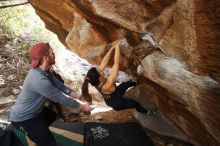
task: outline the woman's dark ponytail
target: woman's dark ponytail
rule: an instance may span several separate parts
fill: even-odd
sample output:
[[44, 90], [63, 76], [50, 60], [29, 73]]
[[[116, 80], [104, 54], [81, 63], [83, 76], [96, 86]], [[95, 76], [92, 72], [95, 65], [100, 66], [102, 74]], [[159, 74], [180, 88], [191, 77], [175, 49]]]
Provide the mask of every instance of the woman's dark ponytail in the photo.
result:
[[85, 79], [83, 84], [82, 87], [81, 91], [82, 89], [82, 94], [84, 97], [86, 101], [91, 103], [92, 102], [92, 98], [88, 91], [88, 83], [89, 83], [88, 79]]
[[96, 68], [94, 67], [92, 67], [88, 72], [84, 81], [84, 82], [82, 86], [82, 94], [87, 102], [92, 102], [92, 98], [88, 91], [88, 84], [90, 83], [94, 86], [96, 86], [100, 83], [99, 80], [100, 75]]

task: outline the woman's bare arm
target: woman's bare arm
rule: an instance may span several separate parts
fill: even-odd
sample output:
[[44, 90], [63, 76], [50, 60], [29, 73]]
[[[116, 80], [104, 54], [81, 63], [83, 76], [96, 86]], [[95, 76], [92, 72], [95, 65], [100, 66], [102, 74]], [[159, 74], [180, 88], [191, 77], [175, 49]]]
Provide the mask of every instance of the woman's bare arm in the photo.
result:
[[115, 45], [115, 50], [114, 59], [114, 63], [112, 67], [111, 72], [108, 78], [107, 79], [107, 83], [106, 81], [107, 85], [106, 86], [110, 87], [108, 88], [113, 88], [118, 75], [119, 66], [120, 60], [120, 49], [119, 47], [120, 41], [117, 41]]
[[112, 52], [114, 48], [114, 46], [112, 46], [108, 52], [106, 54], [102, 60], [101, 64], [98, 66], [98, 68], [100, 71], [104, 71], [105, 68], [108, 63], [109, 60]]

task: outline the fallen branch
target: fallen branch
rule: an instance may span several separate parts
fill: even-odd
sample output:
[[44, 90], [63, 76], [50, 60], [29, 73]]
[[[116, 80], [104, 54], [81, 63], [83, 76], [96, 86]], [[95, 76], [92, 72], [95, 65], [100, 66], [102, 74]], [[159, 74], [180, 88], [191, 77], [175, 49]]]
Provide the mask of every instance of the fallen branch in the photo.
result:
[[30, 2], [26, 2], [17, 4], [8, 5], [0, 6], [0, 9], [4, 9], [5, 8], [18, 6], [28, 4]]
[[16, 100], [10, 100], [12, 101], [8, 101], [1, 103], [0, 102], [0, 106], [1, 108], [0, 109], [4, 109], [2, 108], [8, 107], [14, 105]]
[[0, 73], [9, 72], [13, 71], [17, 71], [17, 69], [8, 69], [6, 70], [0, 70]]

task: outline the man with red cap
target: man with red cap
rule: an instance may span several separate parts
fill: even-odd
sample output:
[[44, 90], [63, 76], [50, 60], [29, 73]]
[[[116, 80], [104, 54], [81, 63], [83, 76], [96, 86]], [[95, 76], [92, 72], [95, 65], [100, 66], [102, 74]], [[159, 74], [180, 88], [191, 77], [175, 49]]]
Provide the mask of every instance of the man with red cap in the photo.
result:
[[[32, 65], [31, 63], [32, 68], [27, 75], [23, 84], [23, 88], [16, 101], [15, 105], [10, 112], [10, 116], [13, 126], [18, 129], [22, 130], [29, 138], [39, 146], [56, 146], [56, 143], [49, 129], [50, 124], [56, 120], [57, 114], [44, 106], [47, 99], [64, 104], [70, 107], [79, 109], [86, 112], [90, 112], [91, 109], [88, 103], [84, 104], [81, 104], [72, 99], [73, 98], [80, 98], [80, 96], [75, 93], [56, 78], [53, 74], [48, 71], [55, 63], [55, 57], [52, 49], [48, 43], [39, 43], [30, 48], [28, 52], [32, 60]], [[69, 95], [71, 97], [69, 98], [63, 94]]]

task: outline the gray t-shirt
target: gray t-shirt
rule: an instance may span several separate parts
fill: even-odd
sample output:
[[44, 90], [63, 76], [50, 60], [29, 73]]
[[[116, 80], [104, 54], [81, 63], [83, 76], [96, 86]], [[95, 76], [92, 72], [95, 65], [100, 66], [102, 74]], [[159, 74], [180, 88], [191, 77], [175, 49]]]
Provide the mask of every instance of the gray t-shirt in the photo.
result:
[[23, 86], [23, 88], [16, 101], [15, 106], [11, 109], [10, 113], [10, 117], [11, 121], [15, 122], [19, 122], [33, 118], [39, 116], [40, 112], [43, 110], [45, 102], [48, 99], [52, 100], [52, 101], [61, 103], [73, 108], [77, 108], [79, 107], [79, 103], [72, 99], [64, 95], [64, 94], [69, 95], [72, 91], [55, 77], [54, 75], [43, 71], [39, 68], [34, 68], [36, 69], [31, 69], [25, 79]]

